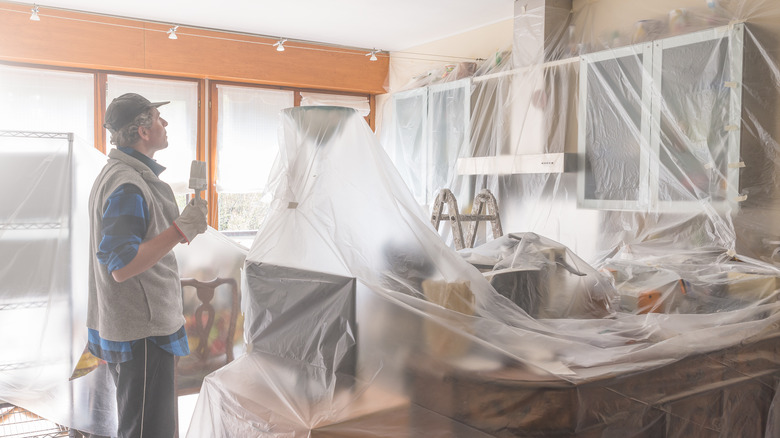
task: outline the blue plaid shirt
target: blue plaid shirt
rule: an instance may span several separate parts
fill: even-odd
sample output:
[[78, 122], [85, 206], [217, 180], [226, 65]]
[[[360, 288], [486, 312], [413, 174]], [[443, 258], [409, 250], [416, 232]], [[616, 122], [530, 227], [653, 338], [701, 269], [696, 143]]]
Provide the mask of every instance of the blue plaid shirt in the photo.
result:
[[[127, 265], [137, 254], [139, 245], [145, 237], [149, 216], [148, 207], [139, 188], [131, 184], [124, 184], [116, 189], [108, 198], [103, 214], [102, 240], [99, 245], [97, 256], [99, 263], [106, 266], [110, 273]], [[132, 359], [132, 347], [138, 340], [122, 342], [112, 341], [101, 338], [97, 330], [89, 328], [88, 339], [89, 351], [95, 356], [111, 363], [122, 363]], [[178, 356], [189, 355], [188, 339], [183, 325], [177, 332], [170, 335], [149, 337], [148, 339], [164, 350]], [[145, 164], [158, 176], [165, 168], [152, 159], [131, 148], [120, 147], [119, 150], [132, 156]]]

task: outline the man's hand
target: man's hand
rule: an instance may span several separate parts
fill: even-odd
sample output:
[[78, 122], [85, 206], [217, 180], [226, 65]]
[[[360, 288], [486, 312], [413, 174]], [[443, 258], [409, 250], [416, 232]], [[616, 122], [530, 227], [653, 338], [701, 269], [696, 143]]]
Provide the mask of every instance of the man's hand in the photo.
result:
[[187, 205], [181, 214], [173, 223], [188, 243], [197, 235], [205, 232], [207, 228], [207, 202], [199, 197], [196, 197]]

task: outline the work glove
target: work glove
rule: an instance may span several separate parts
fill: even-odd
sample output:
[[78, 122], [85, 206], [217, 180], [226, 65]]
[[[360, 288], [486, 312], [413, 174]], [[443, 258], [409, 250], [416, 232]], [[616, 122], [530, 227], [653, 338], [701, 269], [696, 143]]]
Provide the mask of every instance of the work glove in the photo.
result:
[[187, 243], [191, 242], [194, 237], [206, 231], [207, 227], [207, 201], [197, 197], [189, 202], [178, 218], [174, 220], [174, 224], [179, 231], [184, 237]]

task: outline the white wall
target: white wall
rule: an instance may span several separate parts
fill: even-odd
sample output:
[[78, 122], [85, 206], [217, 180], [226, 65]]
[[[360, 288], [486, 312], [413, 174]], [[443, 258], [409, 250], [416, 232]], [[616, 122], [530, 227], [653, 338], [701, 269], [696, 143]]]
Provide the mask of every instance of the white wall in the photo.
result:
[[462, 33], [397, 52], [391, 53], [389, 71], [389, 92], [395, 91], [407, 84], [414, 76], [450, 63], [492, 57], [496, 52], [512, 47], [513, 22], [511, 18], [506, 20], [482, 27], [466, 31]]
[[470, 30], [398, 52], [390, 52], [390, 59], [388, 81], [386, 88], [389, 94], [377, 95], [377, 116], [376, 120], [377, 132], [381, 131], [381, 126], [384, 106], [390, 93], [400, 90], [410, 82], [414, 77], [434, 69], [441, 68], [448, 64], [479, 59], [487, 59], [500, 51], [511, 48], [513, 36], [513, 18]]

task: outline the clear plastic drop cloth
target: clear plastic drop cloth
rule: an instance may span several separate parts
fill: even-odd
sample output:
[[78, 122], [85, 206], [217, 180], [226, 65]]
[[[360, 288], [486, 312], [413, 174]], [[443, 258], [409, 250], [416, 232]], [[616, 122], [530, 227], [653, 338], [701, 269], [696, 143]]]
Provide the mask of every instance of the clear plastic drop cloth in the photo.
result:
[[[486, 189], [496, 197], [504, 236], [494, 236], [486, 219], [477, 227], [476, 246], [459, 251], [465, 260], [478, 267], [498, 293], [526, 312], [554, 341], [537, 344], [535, 351], [553, 352], [573, 374], [555, 373], [577, 390], [540, 389], [534, 403], [512, 402], [505, 383], [483, 381], [496, 390], [492, 399], [516, 414], [514, 426], [506, 411], [482, 409], [480, 420], [496, 420], [492, 434], [505, 436], [777, 436], [775, 390], [778, 377], [777, 332], [780, 190], [778, 182], [778, 54], [780, 5], [768, 0], [550, 1], [515, 2], [513, 45], [480, 64], [469, 78], [467, 145], [451, 144], [455, 165], [442, 172], [446, 183], [417, 179], [412, 164], [435, 148], [437, 133], [425, 129], [434, 119], [453, 114], [454, 101], [444, 108], [419, 98], [412, 114], [411, 96], [433, 97], [435, 87], [452, 82], [432, 75], [389, 97], [384, 113], [382, 140], [408, 187], [432, 194], [447, 188], [457, 199], [460, 209], [446, 213], [468, 222], [477, 195]], [[453, 227], [439, 227], [441, 238], [453, 247]], [[416, 144], [406, 140], [419, 131]], [[523, 334], [515, 342], [529, 343]]]
[[[390, 101], [381, 143], [355, 110], [335, 107], [300, 107], [283, 110], [278, 157], [269, 183], [274, 203], [245, 259], [222, 241], [176, 249], [188, 276], [206, 280], [216, 275], [241, 278], [244, 354], [205, 377], [188, 433], [189, 437], [483, 437], [547, 436], [608, 437], [779, 437], [780, 355], [778, 302], [780, 183], [777, 179], [780, 7], [774, 0], [581, 0], [515, 1], [515, 44], [478, 65], [421, 76]], [[83, 323], [86, 265], [86, 194], [100, 165], [79, 171], [81, 153], [13, 141], [0, 162], [3, 172], [0, 309], [4, 338], [0, 358], [0, 398], [66, 425], [106, 435], [114, 429], [113, 399], [100, 368], [68, 384], [67, 380], [87, 338]], [[484, 188], [496, 197], [504, 234], [498, 237], [484, 221], [478, 228], [474, 248], [453, 250], [452, 228], [433, 229], [430, 210], [440, 189], [450, 189], [466, 216]]]
[[563, 245], [533, 233], [510, 233], [473, 249], [464, 249], [458, 252], [471, 264], [478, 268], [499, 294], [508, 298], [535, 319], [563, 318], [601, 318], [614, 316], [619, 307], [620, 297], [609, 277], [601, 274]]
[[[0, 402], [18, 406], [54, 423], [89, 434], [112, 436], [116, 435], [117, 419], [114, 383], [106, 366], [94, 358], [81, 361], [87, 342], [86, 326], [89, 235], [88, 198], [94, 180], [106, 162], [107, 157], [73, 134], [26, 131], [0, 131], [0, 179], [3, 189], [0, 193], [0, 303], [0, 330], [3, 335], [0, 345]], [[188, 245], [180, 245], [175, 249], [181, 276], [208, 282], [216, 278], [233, 278], [239, 286], [246, 251], [212, 228]], [[213, 303], [217, 316], [215, 330], [219, 328], [226, 303], [218, 296]], [[236, 343], [222, 348], [232, 348], [238, 355], [244, 352], [242, 337], [238, 334]], [[3, 430], [16, 435], [22, 427], [3, 420]], [[192, 321], [195, 304], [184, 309], [186, 318]]]
[[[509, 233], [470, 250], [454, 251], [438, 233], [373, 132], [355, 110], [337, 107], [301, 107], [282, 110], [279, 159], [271, 180], [274, 196], [271, 209], [246, 258], [243, 294], [247, 353], [205, 378], [187, 436], [240, 436], [300, 437], [331, 436], [711, 436], [774, 436], [773, 421], [769, 421], [776, 394], [779, 352], [777, 288], [771, 284], [780, 271], [764, 261], [729, 256], [727, 249], [690, 250], [688, 258], [661, 246], [659, 256], [669, 256], [665, 266], [626, 245], [611, 255], [611, 264], [590, 264], [562, 243], [533, 232]], [[687, 299], [694, 301], [708, 291], [716, 308], [679, 305], [662, 313], [658, 304], [672, 301], [666, 297], [642, 307], [625, 298], [624, 283], [638, 289], [653, 286], [665, 297], [673, 295], [674, 280], [685, 280]], [[729, 276], [741, 274], [763, 287], [758, 293], [745, 283], [743, 299], [733, 298]], [[660, 273], [657, 282], [638, 275], [654, 269]]]
[[[182, 289], [183, 312], [190, 350], [189, 356], [177, 358], [176, 367], [177, 379], [176, 386], [179, 394], [184, 395], [196, 392], [205, 376], [245, 352], [245, 344], [243, 340], [243, 316], [240, 310], [242, 271], [248, 250], [209, 226], [204, 234], [200, 235], [189, 244], [176, 245], [173, 250], [177, 260], [179, 275], [185, 285]], [[216, 283], [215, 288], [198, 290], [190, 285], [191, 279], [205, 284]], [[204, 340], [201, 336], [202, 331], [208, 333]]]
[[87, 333], [86, 326], [88, 247], [89, 233], [87, 203], [92, 183], [105, 162], [105, 156], [72, 134], [22, 131], [1, 131], [0, 136], [0, 177], [3, 189], [0, 198], [0, 329], [3, 335], [0, 351], [0, 400], [26, 409], [44, 418], [65, 426], [107, 435], [116, 430], [116, 406], [113, 392], [105, 389], [113, 385], [110, 375], [102, 368], [79, 379], [68, 381], [86, 345]]

